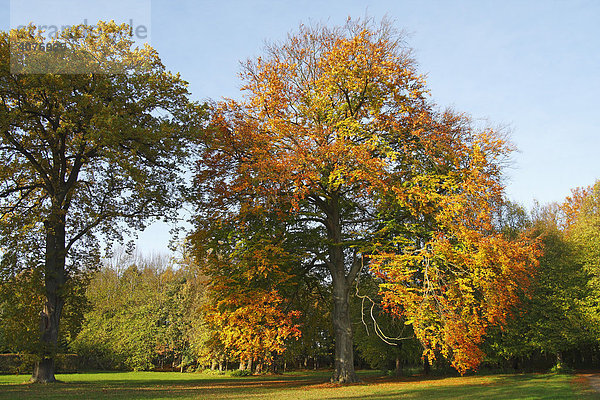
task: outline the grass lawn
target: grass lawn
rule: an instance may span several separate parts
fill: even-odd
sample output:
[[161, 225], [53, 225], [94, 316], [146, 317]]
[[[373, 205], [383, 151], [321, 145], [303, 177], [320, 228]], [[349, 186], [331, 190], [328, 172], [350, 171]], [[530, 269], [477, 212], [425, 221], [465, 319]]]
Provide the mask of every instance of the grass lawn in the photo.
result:
[[395, 379], [381, 377], [378, 372], [359, 372], [365, 383], [340, 387], [325, 383], [331, 373], [321, 371], [316, 372], [298, 372], [281, 375], [236, 378], [225, 375], [187, 374], [167, 372], [113, 372], [56, 375], [63, 382], [55, 384], [22, 384], [28, 376], [0, 375], [0, 399], [218, 399], [267, 399], [271, 400], [288, 399], [367, 399], [380, 400], [403, 399], [583, 399], [599, 398], [587, 385], [584, 378], [568, 375], [536, 374], [503, 375], [433, 378], [416, 377]]

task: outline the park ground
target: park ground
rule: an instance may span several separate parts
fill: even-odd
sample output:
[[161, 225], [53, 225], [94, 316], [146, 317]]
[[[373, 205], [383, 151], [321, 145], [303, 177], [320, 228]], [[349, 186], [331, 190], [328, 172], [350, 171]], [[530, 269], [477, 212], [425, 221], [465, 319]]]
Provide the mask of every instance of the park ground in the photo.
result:
[[280, 375], [244, 377], [232, 377], [228, 375], [186, 374], [171, 372], [106, 372], [56, 375], [61, 383], [51, 384], [28, 384], [23, 382], [29, 377], [22, 375], [0, 375], [0, 399], [186, 399], [267, 399], [271, 400], [300, 399], [361, 399], [380, 400], [403, 399], [592, 399], [600, 397], [593, 387], [594, 376], [587, 374], [572, 375], [554, 374], [524, 374], [453, 377], [427, 377], [419, 376], [400, 378], [382, 377], [380, 372], [366, 371], [359, 373], [364, 383], [353, 385], [339, 386], [326, 383], [330, 371], [313, 372], [297, 372]]

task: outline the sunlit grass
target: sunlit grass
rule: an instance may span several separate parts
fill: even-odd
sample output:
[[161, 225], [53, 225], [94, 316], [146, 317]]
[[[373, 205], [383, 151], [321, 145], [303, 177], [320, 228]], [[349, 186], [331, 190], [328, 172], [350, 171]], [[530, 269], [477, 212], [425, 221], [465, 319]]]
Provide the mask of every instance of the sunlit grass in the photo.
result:
[[571, 375], [543, 374], [504, 375], [434, 378], [415, 377], [396, 379], [386, 378], [375, 372], [360, 372], [365, 383], [340, 387], [326, 382], [330, 372], [321, 371], [317, 372], [298, 372], [279, 375], [234, 378], [227, 375], [188, 374], [165, 372], [110, 372], [57, 375], [62, 383], [52, 384], [24, 384], [28, 376], [0, 375], [0, 399], [104, 399], [319, 399], [462, 399], [568, 399], [597, 398], [583, 380]]

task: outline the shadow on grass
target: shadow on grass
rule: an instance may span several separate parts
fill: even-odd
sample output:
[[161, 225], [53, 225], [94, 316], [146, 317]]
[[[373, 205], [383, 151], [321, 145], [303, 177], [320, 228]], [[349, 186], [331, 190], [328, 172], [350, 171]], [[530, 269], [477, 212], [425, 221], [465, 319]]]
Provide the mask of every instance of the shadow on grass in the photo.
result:
[[198, 374], [158, 373], [119, 373], [91, 372], [93, 373], [61, 375], [57, 376], [62, 382], [47, 384], [30, 384], [26, 382], [0, 385], [0, 399], [38, 398], [43, 399], [65, 399], [82, 398], [88, 400], [99, 398], [122, 399], [189, 398], [234, 398], [249, 395], [269, 394], [269, 392], [291, 390], [323, 383], [329, 378], [330, 373], [293, 374], [244, 377], [214, 376]]
[[327, 383], [331, 372], [311, 372], [237, 378], [226, 376], [216, 376], [197, 374], [145, 373], [104, 373], [64, 375], [59, 377], [66, 383], [22, 385], [16, 384], [0, 385], [0, 399], [34, 398], [39, 399], [64, 399], [81, 398], [86, 400], [99, 399], [156, 399], [160, 398], [187, 399], [238, 399], [253, 398], [277, 400], [281, 398], [290, 399], [302, 398], [313, 399], [362, 399], [367, 398], [375, 400], [406, 399], [548, 399], [552, 398], [571, 399], [579, 398], [570, 383], [573, 377], [537, 374], [517, 375], [499, 375], [483, 377], [429, 377], [387, 378], [378, 376], [373, 372], [360, 374], [365, 383], [340, 387]]
[[[599, 394], [588, 388], [574, 386], [575, 377], [566, 375], [561, 376], [544, 374], [527, 374], [523, 375], [490, 376], [484, 377], [477, 383], [466, 384], [465, 378], [453, 378], [433, 377], [429, 378], [395, 380], [397, 387], [380, 390], [376, 389], [368, 398], [372, 400], [411, 399], [497, 399], [501, 400], [526, 399], [591, 399], [600, 398]], [[328, 399], [336, 400], [363, 399], [364, 395], [350, 396], [330, 396]]]

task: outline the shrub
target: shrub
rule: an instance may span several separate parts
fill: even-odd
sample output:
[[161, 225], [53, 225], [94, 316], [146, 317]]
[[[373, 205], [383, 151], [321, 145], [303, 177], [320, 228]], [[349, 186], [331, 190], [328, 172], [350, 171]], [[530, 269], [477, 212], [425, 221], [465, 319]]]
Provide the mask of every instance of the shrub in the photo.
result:
[[240, 377], [251, 376], [252, 374], [252, 372], [248, 370], [244, 370], [236, 369], [238, 370], [234, 370], [231, 372], [231, 376], [236, 377]]

